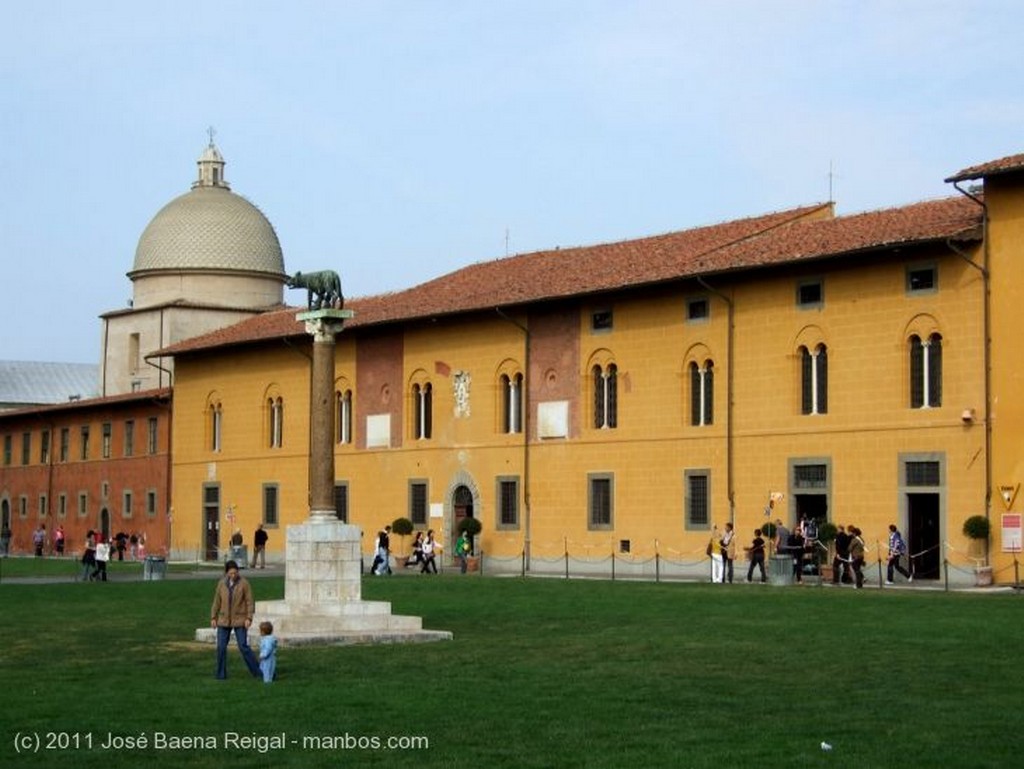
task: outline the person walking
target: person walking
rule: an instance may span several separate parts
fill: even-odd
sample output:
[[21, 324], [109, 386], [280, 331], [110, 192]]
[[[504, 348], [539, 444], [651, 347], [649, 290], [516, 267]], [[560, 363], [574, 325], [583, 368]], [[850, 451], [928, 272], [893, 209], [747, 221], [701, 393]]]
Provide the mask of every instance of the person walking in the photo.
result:
[[913, 577], [912, 573], [901, 565], [900, 560], [907, 552], [907, 547], [905, 541], [895, 524], [890, 524], [888, 545], [889, 555], [887, 567], [887, 575], [886, 584], [890, 585], [894, 584], [894, 570], [899, 572], [907, 579], [908, 583], [913, 581]]
[[766, 583], [765, 560], [765, 541], [762, 536], [762, 532], [760, 528], [755, 528], [754, 535], [751, 546], [744, 548], [749, 555], [750, 563], [748, 568], [747, 583], [752, 581], [755, 567], [759, 568], [761, 577], [760, 582]]
[[63, 557], [65, 550], [65, 533], [62, 525], [59, 524], [54, 534], [54, 546], [55, 552], [58, 557]]
[[834, 540], [835, 548], [835, 555], [833, 559], [833, 584], [839, 584], [840, 580], [844, 584], [849, 584], [852, 582], [849, 556], [849, 548], [851, 537], [847, 532], [843, 525], [838, 525], [836, 535]]
[[468, 568], [468, 559], [471, 553], [471, 546], [467, 532], [463, 530], [456, 542], [455, 548], [457, 557], [460, 563], [460, 572], [466, 575]]
[[89, 528], [86, 538], [83, 555], [81, 560], [82, 566], [81, 581], [91, 581], [96, 567], [96, 561], [95, 557], [96, 547], [96, 532]]
[[225, 562], [225, 576], [217, 582], [211, 609], [211, 626], [217, 630], [215, 678], [222, 680], [227, 678], [227, 645], [233, 631], [241, 655], [251, 675], [258, 678], [262, 676], [259, 663], [248, 644], [247, 634], [252, 622], [255, 604], [251, 587], [248, 581], [239, 575], [238, 564], [232, 560]]
[[259, 664], [265, 685], [272, 683], [276, 675], [277, 650], [278, 644], [277, 638], [273, 634], [273, 624], [267, 620], [259, 624], [260, 631]]
[[427, 533], [422, 546], [423, 561], [421, 573], [432, 573], [437, 574], [435, 552], [437, 549], [437, 544], [434, 537], [434, 532], [431, 528]]
[[378, 532], [375, 544], [375, 556], [371, 566], [370, 573], [373, 576], [379, 576], [392, 573], [389, 561], [391, 525], [387, 525]]
[[92, 575], [94, 580], [99, 581], [107, 581], [107, 564], [110, 559], [110, 543], [100, 534], [96, 534], [95, 557], [95, 568]]
[[46, 529], [45, 524], [41, 524], [33, 533], [33, 540], [34, 552], [36, 557], [42, 557], [44, 554], [44, 550], [46, 542]]
[[728, 581], [731, 585], [734, 575], [734, 564], [737, 550], [736, 545], [734, 528], [731, 522], [725, 523], [725, 531], [721, 540], [721, 545], [723, 561], [723, 582]]
[[863, 566], [865, 561], [865, 545], [861, 535], [861, 530], [855, 526], [851, 526], [849, 530], [852, 536], [849, 547], [850, 559], [855, 581], [855, 587], [859, 589], [863, 588], [864, 582]]
[[[265, 551], [267, 542], [269, 537], [262, 523], [259, 523], [254, 534], [254, 549], [251, 564], [251, 568], [256, 568], [265, 569]], [[257, 561], [259, 561], [259, 565], [257, 568]]]

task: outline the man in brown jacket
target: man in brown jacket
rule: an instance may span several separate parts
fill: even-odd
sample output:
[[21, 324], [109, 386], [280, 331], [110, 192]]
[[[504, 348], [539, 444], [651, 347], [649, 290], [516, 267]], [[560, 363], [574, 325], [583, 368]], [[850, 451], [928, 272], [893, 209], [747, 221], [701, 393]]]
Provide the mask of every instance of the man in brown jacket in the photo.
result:
[[217, 656], [216, 679], [227, 679], [226, 649], [233, 629], [243, 659], [253, 676], [259, 678], [261, 674], [258, 662], [247, 641], [247, 631], [251, 624], [255, 606], [251, 587], [248, 581], [239, 575], [237, 563], [231, 559], [225, 563], [225, 577], [218, 581], [211, 609], [211, 626], [217, 630]]

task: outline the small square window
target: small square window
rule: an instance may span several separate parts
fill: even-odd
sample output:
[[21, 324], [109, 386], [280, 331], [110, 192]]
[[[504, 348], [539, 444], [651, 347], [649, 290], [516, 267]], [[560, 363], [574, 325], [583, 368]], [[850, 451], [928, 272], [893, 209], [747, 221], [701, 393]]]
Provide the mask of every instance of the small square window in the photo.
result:
[[609, 309], [592, 312], [592, 331], [598, 332], [601, 331], [610, 331], [613, 327], [613, 312]]
[[687, 302], [687, 321], [692, 322], [700, 322], [708, 319], [710, 312], [710, 306], [707, 298], [701, 298], [697, 299], [692, 299]]
[[821, 306], [823, 302], [823, 286], [821, 281], [812, 281], [799, 284], [797, 288], [797, 305], [802, 308], [817, 307]]
[[628, 539], [624, 539], [619, 541], [619, 552], [625, 554], [630, 553], [631, 547], [631, 541]]
[[915, 267], [907, 270], [907, 291], [910, 293], [920, 293], [933, 292], [937, 287], [937, 278], [936, 269], [932, 266], [925, 267]]

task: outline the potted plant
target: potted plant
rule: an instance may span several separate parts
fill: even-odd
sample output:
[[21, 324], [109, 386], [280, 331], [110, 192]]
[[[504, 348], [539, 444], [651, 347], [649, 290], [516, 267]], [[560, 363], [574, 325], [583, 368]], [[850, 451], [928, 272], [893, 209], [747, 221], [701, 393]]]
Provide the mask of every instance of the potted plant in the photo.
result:
[[404, 538], [412, 533], [414, 529], [413, 523], [407, 518], [403, 517], [399, 517], [392, 522], [391, 527], [393, 533], [401, 538], [401, 544], [399, 554], [395, 556], [396, 563], [400, 568], [405, 566], [409, 556], [405, 551]]
[[965, 519], [962, 530], [963, 534], [970, 540], [969, 555], [975, 562], [975, 570], [976, 584], [980, 586], [992, 585], [992, 568], [987, 563], [987, 545], [991, 530], [991, 524], [988, 518], [982, 515], [973, 515]]
[[476, 551], [474, 542], [474, 538], [482, 531], [482, 525], [479, 520], [474, 517], [466, 516], [459, 521], [456, 528], [460, 534], [464, 534], [468, 537], [471, 547], [470, 554], [467, 558], [467, 571], [477, 571], [479, 568], [479, 556], [475, 555]]

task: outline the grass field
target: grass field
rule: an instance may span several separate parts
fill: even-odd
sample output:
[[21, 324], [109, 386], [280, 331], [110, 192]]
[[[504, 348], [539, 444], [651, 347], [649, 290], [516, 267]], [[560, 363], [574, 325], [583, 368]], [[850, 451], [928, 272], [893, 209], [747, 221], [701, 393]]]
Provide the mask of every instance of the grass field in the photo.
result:
[[[1020, 705], [1024, 673], [1019, 657], [1024, 597], [1006, 593], [985, 595], [909, 590], [877, 590], [441, 576], [436, 578], [401, 577], [365, 581], [363, 598], [392, 601], [394, 613], [422, 615], [425, 627], [451, 630], [455, 641], [421, 645], [282, 649], [277, 683], [267, 686], [246, 676], [237, 649], [230, 649], [228, 682], [213, 680], [213, 648], [192, 643], [193, 630], [206, 622], [214, 579], [42, 584], [0, 583], [4, 713], [0, 765], [100, 767], [680, 767], [1004, 767], [1018, 765], [1024, 716]], [[283, 597], [281, 577], [251, 577], [258, 599]], [[428, 740], [419, 749], [387, 749], [388, 737]], [[147, 743], [104, 749], [108, 733]], [[384, 742], [382, 749], [360, 749], [371, 738]]]

